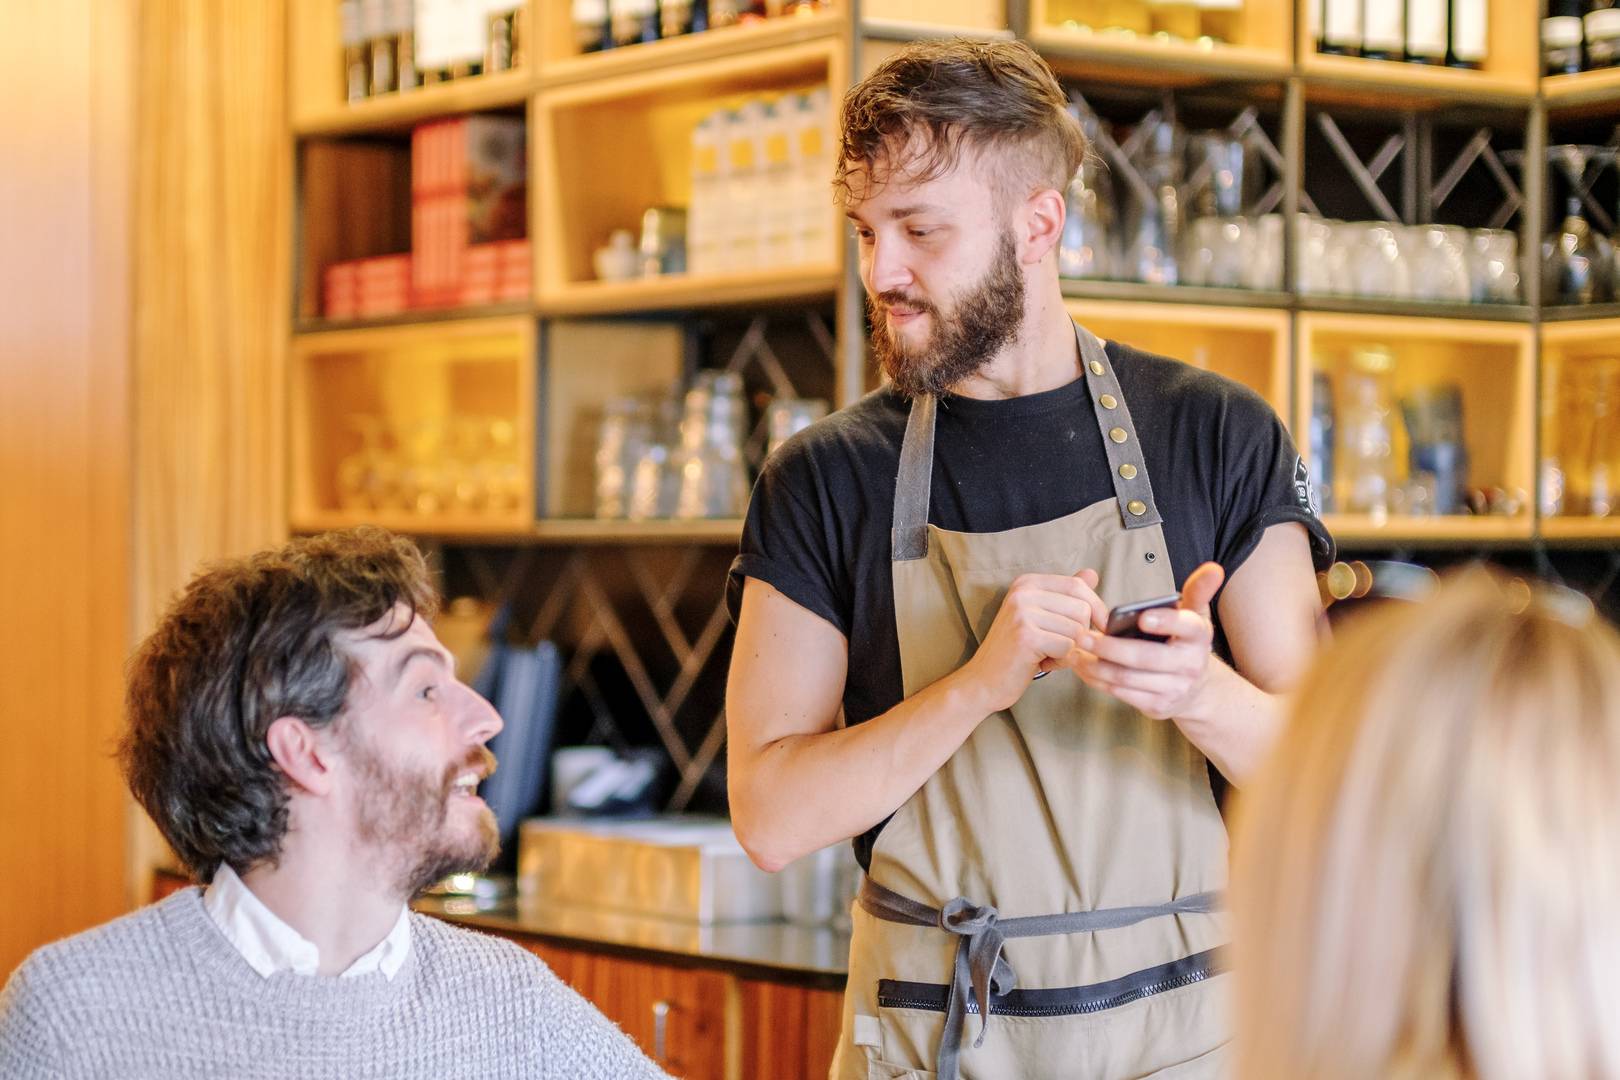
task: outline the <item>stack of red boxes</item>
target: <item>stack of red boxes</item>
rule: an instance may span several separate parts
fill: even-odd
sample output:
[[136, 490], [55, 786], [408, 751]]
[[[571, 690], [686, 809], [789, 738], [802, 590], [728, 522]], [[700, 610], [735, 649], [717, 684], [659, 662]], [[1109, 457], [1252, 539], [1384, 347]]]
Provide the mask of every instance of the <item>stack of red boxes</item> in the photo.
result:
[[514, 298], [503, 284], [504, 262], [496, 245], [520, 241], [526, 250], [526, 158], [523, 120], [519, 118], [480, 115], [424, 124], [413, 131], [413, 302], [418, 306], [449, 306], [527, 297], [527, 289]]
[[400, 313], [408, 308], [442, 308], [528, 300], [532, 286], [530, 246], [527, 239], [526, 156], [523, 120], [512, 117], [475, 115], [419, 125], [412, 134], [412, 252], [328, 265], [324, 275], [324, 311], [328, 318], [365, 317]]

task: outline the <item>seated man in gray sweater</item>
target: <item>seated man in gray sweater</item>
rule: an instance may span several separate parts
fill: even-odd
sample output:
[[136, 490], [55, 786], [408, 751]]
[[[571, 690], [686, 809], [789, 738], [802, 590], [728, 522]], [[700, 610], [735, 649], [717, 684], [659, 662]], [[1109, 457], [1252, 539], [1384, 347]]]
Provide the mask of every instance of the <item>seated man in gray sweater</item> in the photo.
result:
[[121, 762], [130, 788], [198, 880], [209, 883], [35, 952], [0, 990], [0, 1077], [216, 1077], [355, 1078], [523, 1077], [615, 1080], [664, 1077], [624, 1034], [531, 955], [512, 944], [409, 912], [406, 901], [447, 873], [485, 868], [496, 851], [496, 823], [474, 790], [495, 766], [485, 744], [502, 726], [492, 707], [460, 681], [429, 623], [438, 600], [415, 545], [377, 529], [315, 537], [207, 570], [193, 580], [131, 661]]

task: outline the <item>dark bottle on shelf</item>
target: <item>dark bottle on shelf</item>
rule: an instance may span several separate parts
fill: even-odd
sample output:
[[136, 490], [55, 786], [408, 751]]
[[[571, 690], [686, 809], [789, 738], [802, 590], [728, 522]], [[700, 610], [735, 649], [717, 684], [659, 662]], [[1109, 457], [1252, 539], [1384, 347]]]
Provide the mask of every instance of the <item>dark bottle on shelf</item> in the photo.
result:
[[696, 33], [707, 31], [710, 27], [710, 9], [709, 0], [691, 0], [691, 9], [689, 27], [689, 32]]
[[1402, 0], [1364, 0], [1362, 12], [1362, 39], [1361, 54], [1364, 58], [1391, 61], [1404, 60], [1405, 48], [1404, 6]]
[[1356, 56], [1360, 54], [1362, 43], [1362, 0], [1324, 0], [1322, 19], [1322, 35], [1319, 47], [1321, 52], [1336, 55]]
[[1590, 69], [1595, 69], [1620, 66], [1620, 9], [1615, 0], [1591, 0], [1589, 7], [1583, 18], [1583, 28], [1586, 52], [1586, 66]]
[[1442, 65], [1446, 62], [1449, 40], [1449, 0], [1407, 0], [1406, 13], [1406, 56], [1410, 62], [1432, 65]]
[[1541, 38], [1544, 75], [1574, 74], [1582, 70], [1583, 23], [1582, 0], [1547, 0], [1546, 15], [1541, 22]]
[[1487, 54], [1489, 31], [1488, 0], [1450, 0], [1450, 45], [1447, 58], [1448, 66], [1467, 69], [1478, 69], [1483, 66]]

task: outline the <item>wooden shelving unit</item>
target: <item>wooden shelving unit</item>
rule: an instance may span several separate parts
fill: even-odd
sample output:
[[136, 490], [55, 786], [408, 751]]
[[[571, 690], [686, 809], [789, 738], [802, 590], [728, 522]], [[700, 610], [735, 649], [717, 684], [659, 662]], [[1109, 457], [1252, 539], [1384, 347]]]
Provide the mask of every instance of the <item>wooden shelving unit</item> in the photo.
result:
[[[1539, 79], [1536, 13], [1513, 0], [1492, 0], [1489, 60], [1479, 72], [1317, 54], [1293, 0], [1246, 0], [1244, 30], [1232, 44], [1182, 42], [1080, 30], [1055, 21], [1052, 0], [1029, 0], [1010, 15], [1004, 0], [864, 0], [857, 21], [849, 8], [593, 54], [576, 54], [568, 4], [531, 0], [526, 55], [516, 69], [352, 104], [342, 101], [335, 15], [328, 0], [291, 0], [288, 33], [291, 73], [289, 129], [301, 152], [300, 210], [329, 224], [301, 233], [298, 308], [294, 323], [294, 431], [314, 430], [313, 409], [342, 401], [340, 394], [298, 396], [299, 381], [344, 334], [372, 334], [367, 350], [409, 349], [405, 342], [456, 338], [464, 326], [521, 323], [529, 329], [533, 388], [527, 416], [538, 438], [533, 504], [522, 524], [401, 517], [395, 523], [414, 532], [531, 543], [718, 542], [734, 535], [736, 523], [602, 523], [582, 516], [588, 416], [606, 394], [679, 375], [670, 324], [656, 323], [651, 374], [637, 383], [632, 360], [567, 377], [568, 356], [599, 353], [616, 334], [647, 348], [634, 329], [650, 316], [677, 320], [695, 314], [836, 305], [844, 339], [859, 333], [861, 294], [853, 267], [836, 263], [607, 283], [595, 280], [589, 256], [613, 228], [632, 228], [646, 205], [682, 205], [687, 196], [688, 134], [699, 115], [747, 95], [827, 86], [834, 96], [905, 40], [959, 34], [1028, 39], [1067, 80], [1161, 88], [1233, 86], [1250, 100], [1328, 108], [1340, 104], [1442, 115], [1453, 105], [1530, 116], [1540, 102], [1553, 117], [1620, 111], [1620, 70]], [[1470, 388], [1470, 410], [1493, 434], [1469, 432], [1479, 478], [1533, 491], [1538, 455], [1538, 357], [1620, 334], [1620, 305], [1580, 309], [1410, 303], [1222, 289], [1164, 288], [1125, 282], [1065, 281], [1069, 308], [1099, 332], [1227, 374], [1264, 395], [1299, 433], [1309, 410], [1311, 342], [1393, 332], [1426, 371], [1465, 375], [1463, 356], [1487, 355], [1500, 373]], [[389, 183], [412, 125], [433, 118], [489, 111], [528, 115], [530, 155], [530, 230], [536, 263], [534, 299], [466, 311], [415, 312], [349, 323], [319, 319], [318, 272], [324, 261], [357, 254], [357, 236], [398, 244], [403, 208]], [[1329, 523], [1347, 542], [1362, 544], [1620, 540], [1609, 519], [1451, 518], [1368, 520], [1334, 516]], [[321, 485], [299, 476], [315, 463], [295, 449], [292, 516], [299, 529], [350, 520], [309, 495]], [[861, 389], [862, 342], [839, 341], [841, 405]], [[564, 341], [595, 320], [603, 336], [580, 348], [546, 349], [554, 324]], [[365, 200], [332, 194], [332, 177], [363, 177]]]

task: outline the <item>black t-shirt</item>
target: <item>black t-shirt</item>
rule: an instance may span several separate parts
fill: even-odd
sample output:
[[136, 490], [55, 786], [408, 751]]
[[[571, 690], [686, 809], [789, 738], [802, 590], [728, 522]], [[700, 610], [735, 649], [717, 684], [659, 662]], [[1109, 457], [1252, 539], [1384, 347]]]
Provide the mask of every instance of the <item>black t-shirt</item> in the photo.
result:
[[[848, 640], [850, 662], [843, 697], [845, 721], [854, 725], [881, 714], [903, 700], [903, 689], [891, 574], [891, 518], [900, 450], [910, 402], [886, 386], [785, 442], [767, 461], [755, 487], [726, 595], [735, 619], [745, 576], [760, 579], [839, 629]], [[1110, 341], [1106, 346], [1137, 433], [1159, 511], [1177, 588], [1205, 560], [1221, 563], [1230, 579], [1271, 525], [1295, 520], [1307, 526], [1319, 568], [1332, 562], [1333, 542], [1310, 508], [1308, 475], [1289, 435], [1267, 402], [1241, 383]], [[1111, 472], [1083, 377], [1051, 391], [1006, 400], [983, 400], [947, 395], [937, 410], [929, 521], [944, 530], [977, 533], [1042, 524], [1113, 496]], [[1228, 662], [1231, 657], [1217, 619], [1215, 652]], [[855, 845], [864, 865], [876, 830]]]

